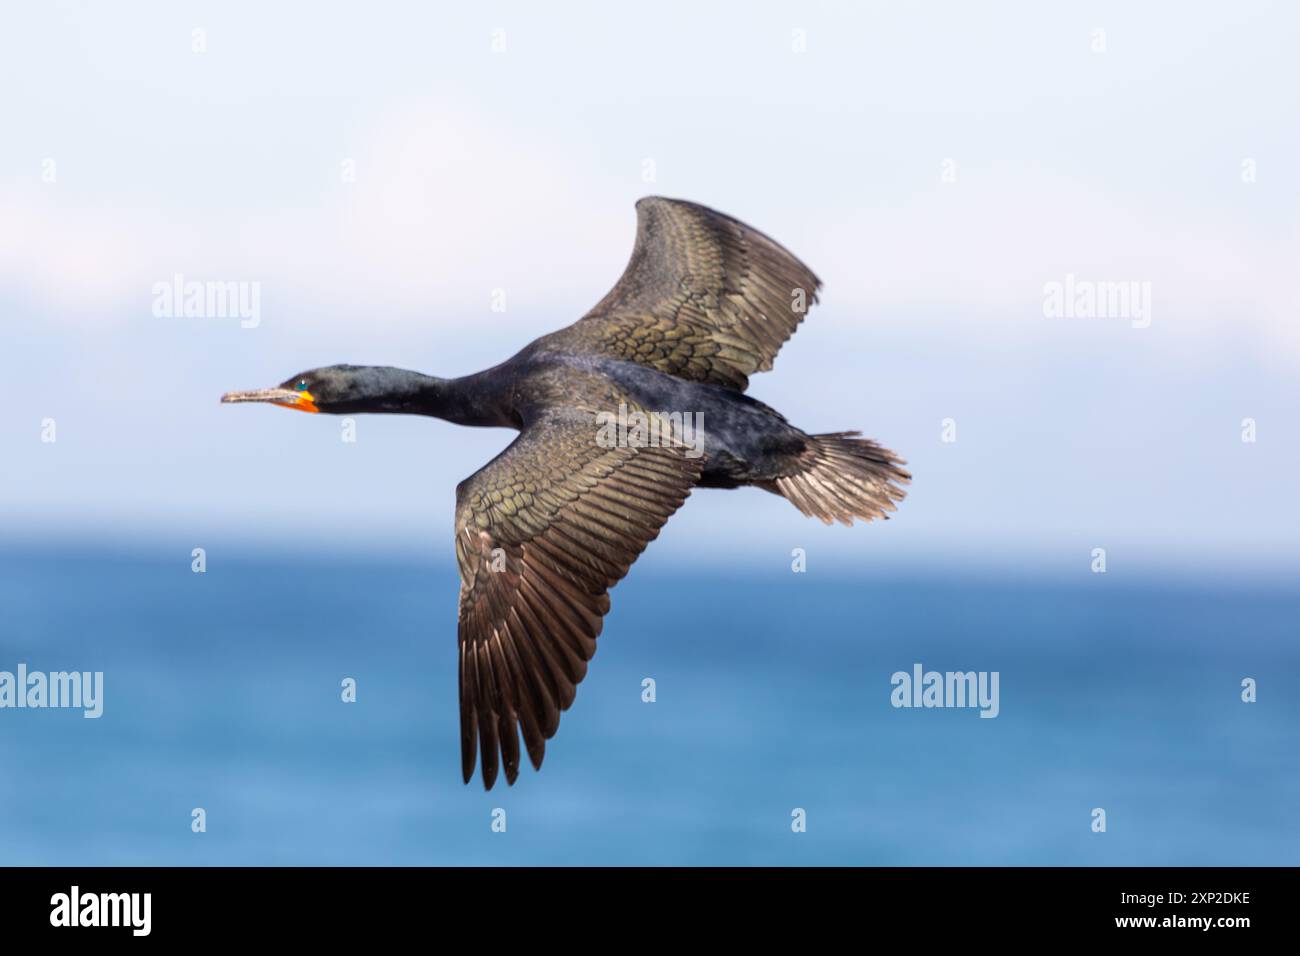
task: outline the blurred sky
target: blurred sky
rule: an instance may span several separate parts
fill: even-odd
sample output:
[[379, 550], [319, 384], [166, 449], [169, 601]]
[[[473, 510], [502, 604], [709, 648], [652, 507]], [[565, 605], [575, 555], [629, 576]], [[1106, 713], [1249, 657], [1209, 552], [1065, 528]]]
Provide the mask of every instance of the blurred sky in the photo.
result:
[[[997, 563], [1085, 572], [1092, 547], [1107, 547], [1111, 571], [1139, 565], [1252, 577], [1292, 574], [1300, 564], [1298, 472], [1300, 69], [1296, 62], [1297, 7], [1283, 3], [902, 4], [716, 3], [594, 4], [284, 4], [277, 3], [17, 4], [0, 35], [1, 522], [15, 537], [165, 541], [182, 550], [237, 536], [285, 549], [348, 548], [450, 554], [453, 488], [513, 437], [420, 419], [360, 418], [355, 445], [341, 442], [339, 419], [217, 404], [224, 390], [273, 384], [302, 369], [337, 362], [392, 364], [450, 376], [492, 365], [592, 306], [616, 280], [632, 247], [635, 199], [649, 193], [689, 198], [734, 214], [784, 242], [825, 281], [823, 302], [750, 391], [810, 432], [859, 428], [909, 459], [916, 479], [895, 521], [849, 530], [812, 524], [787, 503], [757, 491], [698, 493], [655, 545], [684, 562], [778, 561], [796, 545], [835, 563]], [[179, 272], [189, 279], [261, 282], [261, 323], [153, 316], [152, 285]], [[1151, 282], [1152, 321], [1044, 318], [1043, 286], [1066, 277]], [[957, 442], [941, 442], [942, 419], [956, 419]], [[1258, 442], [1240, 440], [1245, 417], [1257, 420]], [[40, 441], [44, 418], [56, 419], [57, 442]], [[490, 310], [495, 288], [507, 291], [507, 312]]]

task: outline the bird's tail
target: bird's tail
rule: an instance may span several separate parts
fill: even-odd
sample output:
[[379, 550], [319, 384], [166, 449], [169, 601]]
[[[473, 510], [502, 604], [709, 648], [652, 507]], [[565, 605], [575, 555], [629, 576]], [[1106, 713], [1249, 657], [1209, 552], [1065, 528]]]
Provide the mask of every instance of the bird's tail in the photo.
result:
[[792, 473], [763, 483], [765, 489], [784, 496], [804, 514], [830, 524], [837, 520], [847, 525], [855, 518], [866, 521], [876, 518], [888, 518], [887, 512], [896, 511], [894, 502], [902, 500], [906, 493], [900, 486], [910, 482], [911, 475], [901, 467], [905, 462], [890, 451], [854, 431], [809, 436], [810, 444]]

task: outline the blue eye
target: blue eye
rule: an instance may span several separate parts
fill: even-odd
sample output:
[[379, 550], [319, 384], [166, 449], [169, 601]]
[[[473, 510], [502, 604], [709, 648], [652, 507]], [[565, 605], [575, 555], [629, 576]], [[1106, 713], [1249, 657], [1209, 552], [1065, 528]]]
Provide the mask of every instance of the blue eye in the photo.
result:
[[308, 387], [306, 380], [302, 378], [295, 387], [295, 390], [300, 391], [306, 391]]

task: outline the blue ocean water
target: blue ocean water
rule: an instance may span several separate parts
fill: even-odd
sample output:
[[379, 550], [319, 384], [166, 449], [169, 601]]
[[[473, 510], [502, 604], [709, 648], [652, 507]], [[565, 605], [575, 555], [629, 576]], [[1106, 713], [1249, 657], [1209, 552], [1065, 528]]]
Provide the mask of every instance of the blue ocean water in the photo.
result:
[[[0, 710], [0, 864], [1300, 864], [1300, 781], [1300, 590], [1202, 581], [1126, 583], [1109, 574], [1066, 582], [1019, 575], [791, 573], [786, 561], [748, 572], [676, 567], [650, 553], [618, 588], [598, 653], [539, 775], [527, 766], [514, 788], [460, 783], [455, 668], [455, 568], [432, 561], [266, 556], [251, 548], [210, 554], [206, 574], [191, 573], [189, 551], [120, 553], [94, 548], [0, 551], [0, 669], [104, 671], [104, 715], [96, 721], [66, 710]], [[974, 710], [892, 708], [890, 675], [920, 662], [926, 669], [1000, 672], [1000, 716], [982, 720]], [[1242, 678], [1258, 680], [1258, 703], [1240, 701]], [[357, 703], [340, 701], [342, 678], [356, 678]], [[1106, 809], [1107, 832], [1091, 832], [1092, 808]], [[207, 832], [190, 831], [194, 807], [206, 810]], [[807, 832], [791, 831], [793, 809], [806, 811]], [[656, 702], [642, 702], [644, 677], [656, 680]], [[494, 809], [505, 810], [506, 832], [491, 830]]]

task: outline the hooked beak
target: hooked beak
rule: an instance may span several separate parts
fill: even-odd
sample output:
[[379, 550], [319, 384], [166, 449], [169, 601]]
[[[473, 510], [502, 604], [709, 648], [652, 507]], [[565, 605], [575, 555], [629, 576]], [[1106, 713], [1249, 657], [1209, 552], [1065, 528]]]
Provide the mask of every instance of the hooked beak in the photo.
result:
[[295, 391], [284, 388], [277, 387], [257, 390], [229, 392], [221, 397], [221, 403], [254, 402], [264, 402], [313, 413], [319, 411], [310, 392], [306, 391]]

